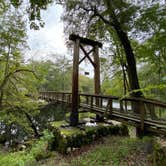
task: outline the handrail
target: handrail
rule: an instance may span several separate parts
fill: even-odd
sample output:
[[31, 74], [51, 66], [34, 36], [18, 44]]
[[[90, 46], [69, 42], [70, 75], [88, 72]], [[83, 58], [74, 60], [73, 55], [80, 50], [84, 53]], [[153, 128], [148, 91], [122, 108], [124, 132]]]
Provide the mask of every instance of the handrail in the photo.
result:
[[126, 98], [122, 98], [122, 100], [135, 101], [143, 101], [141, 102], [152, 104], [157, 105], [161, 107], [166, 107], [166, 102], [160, 101], [155, 99], [143, 98], [138, 97], [140, 98], [132, 97], [128, 97]]
[[38, 93], [49, 93], [62, 94], [71, 94], [71, 92], [65, 92], [61, 91], [63, 92], [51, 91], [41, 91]]
[[[142, 102], [155, 105], [162, 107], [166, 107], [166, 102], [164, 102], [154, 99], [145, 98], [127, 97], [123, 98], [115, 96], [108, 95], [94, 94], [79, 93], [79, 96], [95, 97], [98, 98], [109, 99], [125, 101], [129, 101]], [[72, 95], [72, 93], [70, 92], [64, 92], [48, 91], [42, 91], [38, 93], [48, 93], [46, 94], [50, 93], [59, 94], [65, 94], [63, 95], [67, 94], [70, 95], [68, 94]]]
[[[102, 114], [103, 116], [107, 115], [111, 118], [114, 118], [115, 120], [125, 122], [129, 124], [135, 125], [139, 125], [142, 131], [148, 126], [149, 131], [150, 130], [155, 128], [155, 132], [160, 132], [165, 134], [166, 128], [166, 119], [165, 115], [160, 113], [166, 110], [166, 103], [157, 100], [144, 98], [129, 97], [121, 98], [116, 96], [97, 94], [93, 94], [79, 93], [78, 96], [79, 100], [78, 104], [80, 108], [86, 109], [93, 112], [94, 113], [98, 114]], [[72, 94], [71, 92], [66, 92], [46, 91], [42, 91], [40, 92], [39, 93], [39, 98], [47, 100], [49, 102], [62, 102], [66, 103], [71, 104], [71, 100]], [[115, 103], [119, 103], [117, 107]]]

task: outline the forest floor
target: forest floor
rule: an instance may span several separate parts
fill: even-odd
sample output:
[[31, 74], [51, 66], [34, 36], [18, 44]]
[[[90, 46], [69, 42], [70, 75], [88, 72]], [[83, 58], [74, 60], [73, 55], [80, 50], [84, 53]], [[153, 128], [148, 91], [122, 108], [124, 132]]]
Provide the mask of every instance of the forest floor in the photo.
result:
[[142, 140], [135, 138], [124, 137], [116, 136], [108, 136], [97, 141], [90, 145], [82, 147], [67, 155], [62, 155], [56, 152], [54, 152], [51, 158], [44, 160], [40, 161], [39, 164], [41, 166], [95, 166], [151, 166], [155, 165], [164, 166], [165, 162], [163, 163], [157, 163], [155, 159], [156, 159], [156, 154], [153, 147], [154, 147], [153, 142], [149, 140], [149, 138], [142, 139]]

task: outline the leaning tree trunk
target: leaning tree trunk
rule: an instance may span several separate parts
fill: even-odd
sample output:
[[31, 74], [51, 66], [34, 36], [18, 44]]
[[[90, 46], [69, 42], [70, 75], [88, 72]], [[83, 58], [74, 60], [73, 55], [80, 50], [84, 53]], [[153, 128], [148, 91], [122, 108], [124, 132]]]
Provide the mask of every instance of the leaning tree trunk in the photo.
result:
[[136, 92], [132, 92], [131, 95], [134, 97], [142, 97], [143, 95], [144, 94], [140, 91], [139, 91], [140, 88], [137, 73], [136, 66], [136, 62], [132, 47], [131, 48], [131, 44], [126, 32], [123, 29], [120, 23], [117, 18], [116, 13], [115, 15], [114, 9], [112, 5], [113, 2], [109, 0], [108, 0], [104, 2], [108, 8], [110, 12], [110, 18], [111, 21], [106, 20], [103, 16], [98, 13], [97, 14], [106, 24], [112, 27], [113, 27], [116, 32], [118, 37], [124, 48], [125, 53], [127, 62], [127, 71], [129, 80], [130, 88], [131, 91], [135, 90], [139, 90]]
[[[126, 56], [127, 64], [127, 71], [129, 79], [130, 89], [131, 91], [135, 90], [140, 89], [140, 87], [137, 74], [136, 65], [135, 57], [129, 40], [126, 33], [118, 27], [116, 26], [114, 27], [121, 42], [124, 48]], [[140, 91], [136, 91], [138, 92], [133, 92], [130, 94], [134, 97], [142, 97], [143, 95], [144, 94]]]
[[[114, 27], [114, 28], [122, 44], [123, 45], [126, 56], [127, 66], [127, 72], [129, 80], [131, 94], [131, 97], [143, 97], [143, 93], [139, 90], [140, 88], [137, 72], [136, 66], [136, 62], [132, 47], [126, 32], [124, 32], [121, 28], [120, 24], [117, 21]], [[140, 106], [140, 103], [136, 102], [132, 102], [132, 108], [135, 113], [140, 114], [141, 114], [141, 110], [142, 106]], [[140, 137], [144, 134], [144, 131], [139, 127], [137, 127], [136, 130], [136, 135]]]

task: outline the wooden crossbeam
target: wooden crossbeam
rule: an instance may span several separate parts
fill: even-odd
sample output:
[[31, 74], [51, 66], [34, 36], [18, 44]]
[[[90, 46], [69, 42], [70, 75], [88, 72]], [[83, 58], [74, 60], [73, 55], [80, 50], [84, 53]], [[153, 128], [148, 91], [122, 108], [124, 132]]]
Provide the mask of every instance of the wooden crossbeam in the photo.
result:
[[[85, 55], [79, 62], [80, 65], [84, 59], [85, 61], [85, 58], [88, 56]], [[93, 52], [94, 49], [92, 49], [87, 53], [88, 55]]]
[[101, 48], [102, 47], [102, 43], [89, 39], [78, 36], [80, 35], [71, 34], [69, 37], [70, 40], [75, 41], [77, 40], [75, 39], [79, 39], [80, 40], [80, 44], [81, 43], [92, 46], [97, 46]]
[[85, 61], [85, 58], [88, 56], [85, 55], [79, 62], [80, 65], [84, 59]]
[[95, 64], [92, 60], [89, 55], [81, 44], [80, 43], [80, 47], [81, 49], [84, 53], [86, 57], [85, 58], [87, 57], [88, 59], [95, 68]]

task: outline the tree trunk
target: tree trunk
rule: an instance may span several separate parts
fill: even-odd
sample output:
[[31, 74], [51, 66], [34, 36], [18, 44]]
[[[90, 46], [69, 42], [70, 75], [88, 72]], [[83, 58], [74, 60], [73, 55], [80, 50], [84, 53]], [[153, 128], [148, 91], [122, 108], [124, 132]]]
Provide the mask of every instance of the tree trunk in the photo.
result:
[[[137, 72], [136, 67], [136, 63], [135, 58], [130, 42], [126, 33], [122, 30], [121, 29], [119, 26], [114, 26], [114, 27], [121, 42], [124, 48], [126, 56], [127, 64], [128, 64], [127, 69], [129, 80], [130, 88], [131, 92], [133, 90], [141, 89], [140, 88], [138, 80]], [[133, 92], [130, 94], [134, 97], [142, 97], [143, 95], [144, 94], [140, 91], [136, 91], [138, 92]]]
[[[134, 56], [133, 50], [131, 46], [131, 44], [126, 32], [123, 30], [120, 24], [117, 19], [115, 14], [113, 10], [112, 11], [112, 17], [113, 19], [112, 26], [115, 30], [119, 39], [122, 44], [123, 45], [126, 57], [127, 65], [127, 72], [129, 80], [130, 89], [131, 93], [131, 97], [143, 97], [143, 93], [139, 90], [140, 88], [137, 72], [136, 65], [135, 54]], [[141, 108], [144, 107], [137, 102], [132, 102], [132, 108], [133, 112], [138, 113], [136, 114], [141, 114]], [[136, 127], [136, 135], [140, 137], [144, 134], [144, 131], [140, 128], [142, 127], [138, 127], [137, 129]]]

